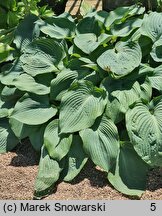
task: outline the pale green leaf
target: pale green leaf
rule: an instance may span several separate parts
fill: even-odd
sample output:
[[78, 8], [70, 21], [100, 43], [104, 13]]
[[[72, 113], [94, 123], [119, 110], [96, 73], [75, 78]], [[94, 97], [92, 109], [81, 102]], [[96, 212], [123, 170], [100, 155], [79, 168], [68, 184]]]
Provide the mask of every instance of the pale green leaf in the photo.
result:
[[12, 118], [10, 119], [9, 120], [9, 121], [11, 128], [15, 135], [19, 140], [21, 140], [27, 137], [32, 133], [35, 132], [35, 131], [38, 126], [28, 125], [24, 124], [13, 118]]
[[21, 74], [23, 73], [23, 71], [21, 63], [19, 57], [18, 59], [14, 59], [16, 60], [5, 70], [1, 72], [3, 73], [0, 73], [0, 80], [2, 84], [7, 85], [12, 85], [12, 81]]
[[159, 67], [155, 68], [153, 73], [151, 77], [151, 75], [149, 76], [148, 77], [149, 80], [151, 84], [152, 88], [156, 89], [160, 91], [162, 91], [162, 66], [160, 65]]
[[143, 14], [143, 13], [145, 10], [145, 8], [137, 5], [133, 5], [129, 7], [119, 7], [114, 10], [111, 10], [109, 13], [104, 11], [99, 11], [95, 17], [100, 21], [103, 22], [106, 28], [109, 29], [111, 25], [117, 23], [121, 23], [121, 21], [125, 21], [128, 18], [132, 16], [137, 15]]
[[94, 10], [95, 9], [91, 6], [92, 5], [87, 2], [88, 1], [83, 0], [82, 2], [81, 0], [80, 13], [83, 17], [84, 16], [87, 14], [88, 14]]
[[41, 96], [31, 95], [25, 94], [16, 104], [14, 110], [12, 113], [11, 118], [13, 118], [25, 124], [34, 125], [38, 125], [46, 122], [54, 116], [56, 115], [57, 111], [58, 110], [54, 107], [51, 107], [48, 100], [48, 96]]
[[1, 93], [1, 99], [5, 102], [9, 101], [14, 103], [18, 101], [17, 100], [23, 96], [24, 92], [22, 92], [16, 88], [14, 87], [10, 87], [12, 86], [8, 87], [7, 84], [3, 89]]
[[140, 98], [146, 102], [149, 102], [151, 99], [153, 91], [152, 90], [152, 86], [150, 81], [146, 78], [143, 84], [140, 85], [141, 90], [140, 97]]
[[88, 54], [92, 53], [100, 44], [97, 40], [97, 38], [95, 34], [91, 33], [84, 33], [86, 34], [81, 34], [77, 35], [74, 39], [74, 44], [81, 50], [85, 53]]
[[137, 42], [132, 42], [128, 41], [128, 42], [117, 42], [114, 49], [110, 49], [104, 52], [97, 60], [98, 65], [104, 70], [113, 74], [116, 76], [123, 76], [132, 72], [135, 68], [139, 66], [141, 62], [142, 56], [141, 50], [139, 45]]
[[152, 47], [152, 52], [151, 50], [150, 54], [154, 61], [158, 62], [162, 62], [162, 37], [154, 43]]
[[159, 39], [162, 34], [162, 13], [153, 12], [152, 11], [149, 15], [144, 17], [144, 20], [142, 25], [140, 29], [142, 35], [144, 35], [148, 37], [154, 42], [155, 42]]
[[50, 91], [50, 89], [46, 86], [36, 82], [34, 78], [27, 74], [21, 74], [21, 75], [14, 79], [12, 83], [12, 85], [13, 85], [17, 88], [22, 91], [28, 91], [26, 92], [36, 93], [38, 95], [44, 95], [49, 93]]
[[9, 116], [12, 112], [13, 111], [14, 103], [11, 101], [7, 101], [5, 102], [0, 99], [0, 118], [9, 117]]

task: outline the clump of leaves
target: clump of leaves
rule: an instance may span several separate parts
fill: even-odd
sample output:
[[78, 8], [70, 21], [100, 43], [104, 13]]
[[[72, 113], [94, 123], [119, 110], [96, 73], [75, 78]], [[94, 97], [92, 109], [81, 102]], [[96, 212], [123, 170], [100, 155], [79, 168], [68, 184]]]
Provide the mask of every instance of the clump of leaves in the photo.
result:
[[51, 188], [58, 180], [69, 181], [76, 177], [89, 159], [108, 173], [108, 180], [115, 188], [125, 194], [140, 196], [145, 190], [148, 170], [153, 167], [162, 166], [162, 99], [161, 95], [162, 87], [161, 81], [162, 77], [162, 25], [162, 13], [153, 12], [145, 13], [145, 8], [135, 5], [129, 7], [122, 7], [110, 12], [89, 10], [82, 10], [83, 18], [75, 20], [67, 13], [43, 19], [31, 13], [21, 21], [14, 33], [13, 39], [9, 43], [0, 44], [0, 57], [1, 61], [0, 68], [0, 97], [0, 152], [3, 153], [11, 150], [23, 139], [28, 137], [34, 148], [41, 154], [38, 173], [35, 184], [35, 196], [41, 197], [48, 193]]
[[42, 16], [42, 17], [51, 15], [53, 14], [51, 10], [49, 9], [47, 9], [47, 5], [42, 7], [39, 7], [38, 4], [40, 1], [41, 0], [6, 0], [0, 2], [0, 29], [12, 28], [18, 25], [19, 21], [25, 17], [23, 16], [25, 16], [30, 13], [34, 14], [38, 16], [38, 15]]

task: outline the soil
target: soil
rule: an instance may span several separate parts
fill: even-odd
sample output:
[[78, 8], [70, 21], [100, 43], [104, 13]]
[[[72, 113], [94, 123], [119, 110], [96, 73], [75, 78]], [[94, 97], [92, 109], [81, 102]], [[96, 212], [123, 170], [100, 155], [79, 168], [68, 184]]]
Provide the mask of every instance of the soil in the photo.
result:
[[[65, 11], [70, 13], [71, 15], [75, 15], [79, 13], [80, 12], [80, 8], [79, 10], [82, 1], [84, 0], [68, 0], [68, 2], [67, 2]], [[102, 8], [102, 0], [86, 0], [86, 2], [98, 10], [101, 10]]]
[[[21, 144], [12, 152], [7, 153], [0, 156], [0, 199], [2, 200], [6, 199], [11, 200], [29, 200], [33, 199], [34, 183], [38, 168], [39, 156], [35, 152], [28, 141], [26, 140]], [[79, 176], [74, 179], [71, 183], [67, 183], [63, 182], [57, 184], [52, 194], [45, 198], [49, 200], [78, 200], [76, 199], [85, 200], [125, 200], [138, 199], [140, 198], [134, 197], [125, 196], [115, 190], [109, 183], [106, 177], [106, 174], [96, 167], [95, 167], [90, 161], [82, 171]], [[162, 200], [162, 169], [154, 169], [149, 173], [148, 178], [147, 189], [140, 199], [142, 200]]]

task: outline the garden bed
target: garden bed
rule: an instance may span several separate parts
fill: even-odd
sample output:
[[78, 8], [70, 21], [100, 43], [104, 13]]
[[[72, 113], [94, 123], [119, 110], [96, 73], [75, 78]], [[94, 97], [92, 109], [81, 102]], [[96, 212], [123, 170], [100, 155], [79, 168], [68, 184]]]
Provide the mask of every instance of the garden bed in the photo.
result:
[[[0, 170], [1, 168], [0, 177], [0, 199], [13, 199], [17, 200], [22, 199], [32, 199], [33, 197], [34, 183], [38, 168], [38, 158], [35, 152], [27, 140], [25, 140], [22, 145], [20, 145], [12, 152], [0, 155]], [[113, 189], [108, 182], [105, 173], [100, 170], [96, 168], [89, 162], [84, 170], [80, 174], [77, 178], [74, 179], [71, 183], [67, 183], [63, 182], [58, 184], [53, 194], [44, 199], [57, 200], [73, 200], [77, 199], [86, 200], [96, 199], [104, 200], [102, 199], [113, 200], [122, 200], [137, 199], [139, 198], [125, 196]], [[162, 180], [161, 182], [162, 169], [155, 169], [150, 172], [148, 179], [147, 189], [141, 198], [145, 200], [149, 199], [162, 200]]]

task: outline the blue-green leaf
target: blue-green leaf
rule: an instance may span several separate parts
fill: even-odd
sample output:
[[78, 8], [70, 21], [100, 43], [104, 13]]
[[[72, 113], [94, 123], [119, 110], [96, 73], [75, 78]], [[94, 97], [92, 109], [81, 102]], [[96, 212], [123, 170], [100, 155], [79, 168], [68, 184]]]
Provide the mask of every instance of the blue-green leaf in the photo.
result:
[[[46, 73], [59, 71], [59, 64], [65, 56], [65, 54], [62, 43], [60, 43], [56, 41], [53, 39], [47, 39], [41, 38], [43, 39], [39, 39], [33, 42], [29, 45], [26, 48], [23, 55], [21, 55], [20, 59], [22, 63], [22, 66], [25, 72], [31, 75], [31, 76], [35, 76], [39, 74], [43, 74]], [[62, 64], [61, 62], [61, 66], [62, 68]]]
[[84, 130], [80, 132], [80, 135], [83, 141], [83, 147], [85, 151], [95, 164], [99, 166], [103, 169], [108, 172], [112, 166], [113, 166], [116, 161], [119, 149], [119, 140], [117, 128], [113, 122], [105, 116], [102, 116], [102, 118], [98, 118], [92, 127]]
[[11, 129], [10, 125], [8, 121], [8, 119], [4, 118], [2, 119], [0, 119], [0, 153], [6, 153], [7, 151], [11, 151], [19, 142], [18, 138], [16, 137]]
[[68, 152], [70, 148], [72, 141], [72, 135], [69, 134], [65, 135], [60, 135], [59, 137], [58, 124], [59, 121], [57, 119], [52, 121], [47, 125], [47, 126], [45, 130], [44, 137], [44, 145], [46, 148], [50, 157], [58, 161], [60, 161]]
[[134, 108], [130, 109], [126, 114], [126, 125], [130, 139], [136, 151], [142, 159], [150, 165], [153, 166], [161, 166], [162, 162], [162, 98], [158, 97], [153, 100], [147, 105], [144, 104], [140, 102], [136, 104]]
[[137, 42], [131, 42], [129, 41], [125, 42], [117, 42], [114, 49], [110, 49], [104, 52], [97, 60], [98, 65], [104, 70], [113, 74], [116, 76], [123, 76], [128, 74], [132, 72], [135, 68], [139, 66], [141, 62], [142, 56], [141, 48]]
[[59, 179], [59, 175], [61, 171], [60, 167], [59, 166], [58, 162], [50, 158], [45, 148], [43, 147], [42, 149], [41, 156], [39, 164], [39, 168], [35, 183], [35, 193], [37, 197], [42, 197], [43, 195], [47, 195], [51, 189], [51, 188], [54, 184]]
[[81, 138], [77, 135], [73, 135], [73, 139], [72, 144], [68, 153], [66, 157], [65, 164], [66, 173], [64, 177], [64, 181], [70, 181], [74, 179], [80, 172], [86, 163], [88, 159], [88, 157], [86, 153], [84, 152], [83, 148], [83, 144]]
[[68, 92], [62, 97], [60, 110], [60, 114], [59, 118], [60, 120], [59, 124], [61, 133], [69, 133], [81, 130], [92, 126], [95, 121], [95, 119], [103, 113], [106, 103], [106, 94], [104, 90], [96, 87], [94, 87], [92, 83], [88, 81], [80, 81], [75, 83], [74, 83]]
[[146, 184], [148, 168], [147, 164], [143, 161], [141, 159], [134, 150], [131, 143], [127, 142], [123, 143], [120, 149], [120, 152], [117, 160], [116, 165], [108, 174], [108, 179], [113, 186], [119, 191], [125, 194], [130, 195], [141, 196], [144, 192], [146, 188]]
[[50, 103], [49, 105], [48, 96], [38, 96], [25, 94], [16, 104], [14, 110], [12, 113], [11, 118], [13, 118], [25, 124], [32, 125], [38, 125], [46, 122], [54, 116], [55, 116], [57, 112], [57, 108], [53, 107], [51, 107]]

